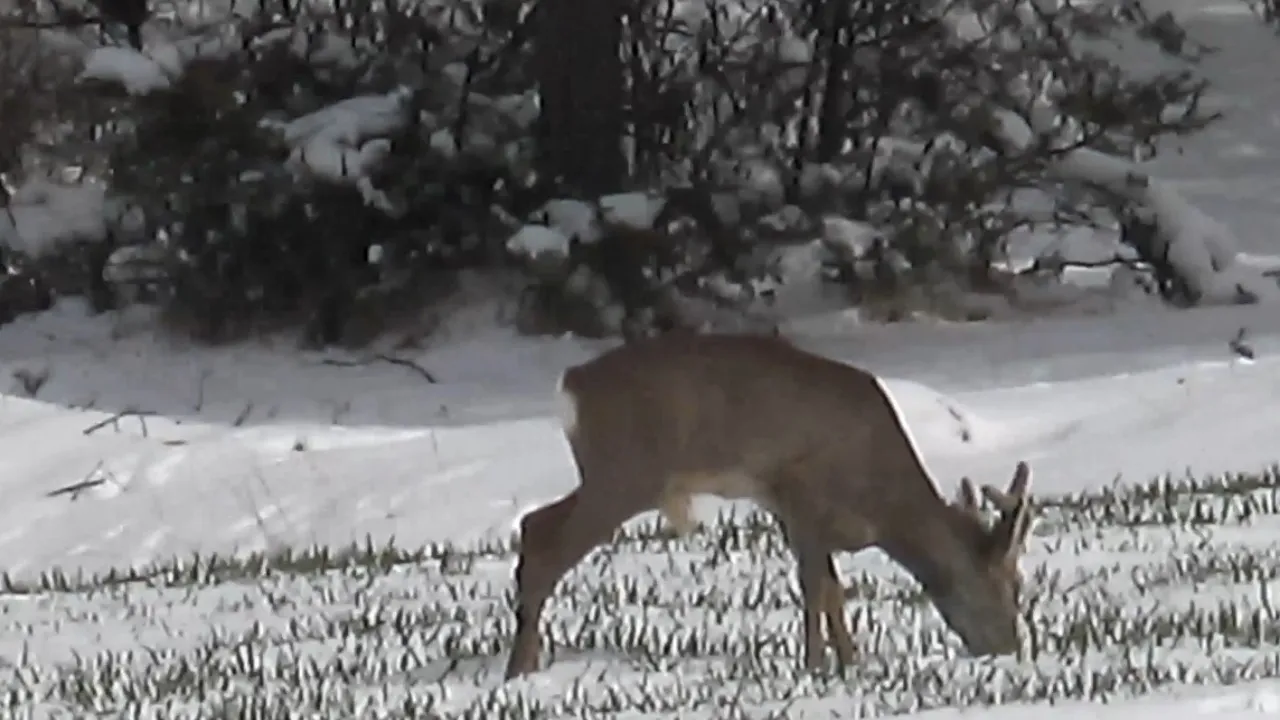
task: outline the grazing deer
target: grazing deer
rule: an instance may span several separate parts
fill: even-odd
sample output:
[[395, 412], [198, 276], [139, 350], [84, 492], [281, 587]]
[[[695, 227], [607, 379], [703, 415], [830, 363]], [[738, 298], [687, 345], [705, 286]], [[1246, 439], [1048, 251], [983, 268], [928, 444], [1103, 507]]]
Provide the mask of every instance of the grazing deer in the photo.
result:
[[537, 628], [542, 608], [561, 577], [633, 515], [658, 508], [677, 532], [692, 528], [690, 502], [696, 493], [756, 502], [776, 518], [798, 564], [803, 603], [805, 668], [819, 670], [825, 649], [819, 621], [825, 616], [832, 646], [842, 669], [853, 661], [854, 647], [843, 611], [843, 588], [835, 572], [833, 552], [879, 547], [914, 576], [972, 655], [1005, 654], [1017, 652], [1020, 575], [1017, 564], [1030, 525], [1029, 468], [1020, 462], [1007, 493], [986, 485], [981, 491], [1001, 512], [993, 527], [984, 523], [975, 489], [965, 477], [957, 503], [945, 502], [928, 476], [882, 384], [869, 372], [801, 350], [781, 338], [760, 336], [671, 334], [618, 347], [563, 373], [559, 387], [561, 418], [580, 477], [579, 487], [561, 499], [529, 512], [520, 520], [521, 548], [515, 571], [517, 630], [505, 677], [511, 678], [537, 670], [541, 642]]

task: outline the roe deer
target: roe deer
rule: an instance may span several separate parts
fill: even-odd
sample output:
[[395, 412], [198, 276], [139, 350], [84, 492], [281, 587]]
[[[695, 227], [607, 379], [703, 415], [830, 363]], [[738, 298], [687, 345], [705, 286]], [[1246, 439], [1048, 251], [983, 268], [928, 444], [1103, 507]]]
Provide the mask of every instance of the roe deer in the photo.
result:
[[931, 481], [880, 381], [869, 372], [801, 350], [782, 339], [764, 336], [671, 334], [614, 348], [562, 374], [559, 387], [561, 418], [579, 475], [579, 487], [563, 498], [527, 513], [520, 521], [521, 549], [515, 570], [517, 631], [506, 672], [507, 679], [537, 670], [541, 643], [538, 626], [542, 608], [561, 577], [624, 522], [642, 512], [658, 508], [677, 532], [691, 529], [690, 502], [694, 494], [753, 500], [776, 518], [796, 560], [803, 601], [804, 667], [819, 670], [825, 649], [819, 622], [825, 616], [831, 643], [842, 669], [853, 661], [854, 647], [843, 611], [843, 588], [835, 572], [833, 553], [878, 547], [910, 572], [928, 594], [944, 620], [973, 655], [1006, 654], [1017, 652], [1020, 577], [1017, 562], [1030, 526], [1029, 468], [1020, 462], [1007, 493], [986, 485], [981, 491], [1001, 512], [993, 527], [984, 523], [972, 483], [963, 478], [958, 502], [948, 504]]

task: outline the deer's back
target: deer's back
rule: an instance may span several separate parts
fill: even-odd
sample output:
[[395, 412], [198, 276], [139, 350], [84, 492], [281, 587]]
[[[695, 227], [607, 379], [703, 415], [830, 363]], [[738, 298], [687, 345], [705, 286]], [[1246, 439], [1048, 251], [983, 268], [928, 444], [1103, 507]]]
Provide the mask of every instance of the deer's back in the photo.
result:
[[754, 476], [809, 458], [839, 453], [842, 462], [866, 468], [912, 461], [898, 456], [913, 452], [877, 379], [868, 372], [802, 350], [781, 339], [746, 335], [670, 335], [618, 347], [566, 372], [562, 386], [573, 398], [579, 425], [570, 440], [591, 445], [588, 451], [638, 466], [657, 476], [738, 474]]

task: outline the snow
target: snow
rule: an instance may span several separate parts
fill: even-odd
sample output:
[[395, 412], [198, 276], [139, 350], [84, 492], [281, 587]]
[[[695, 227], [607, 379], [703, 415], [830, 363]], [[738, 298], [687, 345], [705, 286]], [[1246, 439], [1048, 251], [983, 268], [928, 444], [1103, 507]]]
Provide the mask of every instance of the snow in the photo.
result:
[[530, 224], [524, 226], [508, 239], [507, 247], [510, 252], [524, 257], [535, 258], [544, 254], [549, 254], [559, 256], [567, 256], [570, 250], [571, 240], [561, 229], [540, 225]]
[[105, 187], [99, 183], [83, 182], [60, 184], [44, 179], [34, 179], [14, 190], [9, 205], [0, 210], [0, 245], [31, 257], [43, 256], [69, 244], [79, 242], [93, 243], [106, 240], [112, 227], [131, 228], [130, 222], [141, 221], [122, 203], [108, 198]]
[[618, 226], [640, 229], [652, 229], [664, 206], [664, 201], [660, 196], [634, 192], [605, 195], [598, 198], [595, 205], [580, 200], [554, 199], [544, 203], [542, 207], [530, 214], [530, 221], [510, 236], [506, 244], [508, 251], [523, 258], [535, 259], [541, 256], [568, 257], [575, 243], [588, 244], [599, 242], [605, 235], [605, 227]]
[[113, 46], [97, 48], [88, 55], [80, 75], [81, 79], [93, 79], [120, 83], [130, 94], [140, 95], [170, 87], [172, 81], [161, 66], [149, 57], [131, 48]]
[[292, 148], [285, 166], [297, 175], [318, 178], [333, 183], [343, 183], [355, 186], [367, 203], [388, 212], [393, 212], [391, 201], [372, 184], [371, 176], [391, 155], [392, 143], [387, 136], [403, 128], [408, 121], [409, 101], [413, 92], [402, 86], [386, 94], [352, 97], [295, 119], [278, 127], [284, 139]]
[[[357, 651], [284, 639], [286, 629], [340, 623], [351, 602], [359, 613], [429, 613], [462, 602], [442, 637], [414, 630], [386, 662], [433, 663], [449, 646], [474, 655], [465, 674], [401, 693], [436, 704], [445, 717], [502, 716], [520, 702], [550, 703], [555, 718], [606, 705], [610, 690], [665, 699], [722, 688], [755, 637], [783, 643], [762, 660], [759, 708], [775, 707], [783, 686], [792, 687], [789, 717], [825, 717], [842, 706], [875, 713], [949, 707], [960, 700], [935, 699], [922, 706], [902, 691], [886, 689], [855, 697], [849, 687], [794, 676], [799, 620], [785, 551], [731, 550], [731, 564], [708, 566], [723, 513], [745, 513], [747, 505], [699, 497], [694, 516], [714, 529], [672, 549], [629, 544], [585, 562], [548, 613], [552, 636], [579, 646], [639, 643], [682, 674], [641, 671], [617, 651], [559, 653], [550, 669], [502, 688], [499, 671], [512, 621], [503, 597], [510, 580], [509, 540], [521, 514], [568, 491], [576, 482], [557, 413], [555, 386], [562, 370], [609, 345], [572, 339], [516, 340], [498, 329], [460, 333], [406, 359], [431, 372], [433, 384], [401, 364], [259, 346], [188, 349], [152, 337], [145, 317], [127, 314], [110, 321], [65, 302], [0, 329], [0, 377], [14, 377], [0, 396], [0, 557], [10, 583], [31, 582], [55, 569], [72, 584], [96, 574], [199, 558], [360, 546], [492, 548], [456, 567], [424, 561], [362, 579], [270, 573], [248, 584], [207, 581], [194, 588], [165, 590], [168, 580], [98, 593], [0, 594], [0, 654], [19, 645], [42, 678], [95, 653], [143, 673], [145, 649], [194, 660], [201, 644], [263, 632], [287, 650], [263, 655], [266, 675], [282, 678], [295, 652], [324, 664]], [[1280, 319], [1255, 306], [1176, 312], [1138, 309], [1103, 318], [945, 327], [845, 327], [841, 316], [811, 317], [787, 330], [801, 345], [880, 372], [942, 494], [953, 498], [961, 477], [1003, 485], [1020, 459], [1032, 467], [1032, 489], [1041, 499], [1173, 475], [1258, 471], [1275, 462], [1280, 419], [1270, 408], [1280, 394]], [[1099, 530], [1044, 530], [1033, 536], [1024, 568], [1035, 584], [1094, 577], [1088, 592], [1122, 592], [1138, 578], [1165, 572], [1171, 557], [1227, 558], [1241, 552], [1273, 553], [1274, 521], [1265, 518], [1198, 529], [1157, 526], [1131, 541]], [[1122, 661], [1124, 646], [1020, 663], [1006, 657], [988, 670], [966, 669], [928, 609], [862, 602], [864, 640], [924, 673], [960, 673], [947, 686], [981, 694], [983, 672], [1003, 672], [1002, 702], [1032, 702], [1028, 682], [1069, 682]], [[1273, 648], [1236, 652], [1237, 672], [1201, 652], [1162, 654], [1151, 671], [1185, 678], [1155, 683], [1133, 712], [1168, 712], [1174, 707], [1231, 716], [1274, 708], [1276, 687], [1265, 685], [1193, 701], [1152, 699], [1217, 684], [1266, 679]], [[841, 555], [840, 574], [897, 594], [910, 586], [880, 555]], [[1159, 614], [1192, 612], [1199, 593], [1178, 582], [1123, 603]], [[591, 598], [647, 592], [686, 615], [638, 614], [624, 603], [603, 626]], [[738, 610], [728, 626], [703, 614], [703, 603], [728, 602], [764, 579], [769, 610]], [[711, 643], [686, 662], [665, 658], [662, 638], [680, 616], [692, 643]], [[1078, 612], [1077, 589], [1039, 610], [1048, 628]], [[1256, 607], [1258, 591], [1227, 583], [1222, 600]], [[1242, 326], [1256, 360], [1245, 361], [1226, 347]], [[1068, 692], [1044, 713], [1082, 711]], [[31, 632], [63, 627], [48, 643], [30, 643]], [[1053, 550], [1063, 542], [1083, 544], [1077, 554]], [[897, 673], [870, 659], [867, 673]], [[47, 377], [43, 383], [21, 382], [22, 374]], [[627, 527], [652, 525], [650, 513]]]
[[296, 119], [285, 125], [282, 130], [284, 140], [294, 146], [322, 137], [334, 143], [357, 143], [370, 137], [386, 134], [401, 128], [407, 120], [406, 113], [410, 90], [402, 87], [386, 94], [352, 97]]
[[109, 46], [92, 48], [85, 55], [78, 79], [118, 84], [131, 94], [142, 95], [170, 88], [180, 79], [185, 69], [192, 61], [203, 58], [214, 59], [224, 57], [237, 49], [238, 41], [231, 35], [210, 34], [186, 37], [173, 41], [161, 41], [142, 51], [126, 47]]
[[[567, 253], [569, 237], [584, 245], [598, 242], [604, 235], [606, 225], [612, 225], [645, 230], [653, 228], [665, 205], [665, 199], [657, 194], [632, 192], [605, 195], [598, 198], [595, 206], [587, 202], [569, 199], [554, 199], [547, 202], [537, 211], [531, 214], [536, 225], [525, 226], [535, 228], [528, 237], [536, 245], [550, 243], [559, 250], [561, 244], [555, 241], [541, 228], [545, 226], [553, 233], [564, 236], [563, 251]], [[525, 240], [517, 242], [513, 237], [512, 241], [523, 248]], [[527, 249], [519, 252], [531, 252]], [[526, 231], [522, 229], [517, 235]]]
[[876, 242], [883, 237], [882, 233], [867, 223], [851, 220], [847, 218], [835, 215], [822, 217], [823, 227], [822, 240], [837, 256], [851, 260], [860, 259], [872, 250]]
[[[1251, 683], [1225, 695], [1205, 697], [1203, 693], [1188, 693], [1186, 697], [1161, 696], [1144, 701], [1105, 706], [1075, 702], [1036, 708], [1033, 717], [1039, 720], [1069, 720], [1083, 716], [1100, 720], [1171, 720], [1182, 717], [1209, 717], [1221, 720], [1255, 719], [1262, 716], [1280, 713], [1280, 683]], [[1017, 720], [1028, 717], [1028, 709], [1022, 706], [1012, 705], [987, 709], [980, 714], [987, 720]], [[953, 718], [972, 717], [979, 713], [947, 709], [916, 714], [922, 720], [949, 720]]]
[[[578, 200], [557, 199], [546, 202], [537, 215], [543, 217], [547, 226], [567, 238], [574, 238], [581, 243], [593, 243], [598, 241], [603, 233], [597, 211], [588, 203]], [[563, 249], [557, 248], [567, 253], [567, 241]]]

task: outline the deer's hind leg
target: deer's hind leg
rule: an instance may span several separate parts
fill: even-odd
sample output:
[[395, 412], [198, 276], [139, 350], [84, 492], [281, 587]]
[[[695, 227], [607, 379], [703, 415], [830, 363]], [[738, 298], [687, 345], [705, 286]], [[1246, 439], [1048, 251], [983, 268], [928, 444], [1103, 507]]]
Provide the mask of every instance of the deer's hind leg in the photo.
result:
[[520, 548], [515, 568], [515, 601], [516, 633], [504, 677], [509, 679], [538, 670], [541, 639], [538, 627], [543, 606], [560, 578], [568, 569], [557, 557], [561, 528], [565, 520], [573, 511], [577, 503], [576, 491], [556, 501], [529, 511], [520, 521]]
[[506, 679], [538, 670], [541, 639], [538, 629], [542, 609], [561, 578], [595, 548], [609, 541], [615, 530], [635, 514], [658, 507], [659, 496], [653, 484], [645, 481], [640, 469], [621, 469], [582, 453], [574, 446], [574, 455], [580, 478], [579, 487], [559, 500], [529, 512], [520, 521], [521, 548], [515, 571], [516, 591], [516, 636], [506, 671]]

